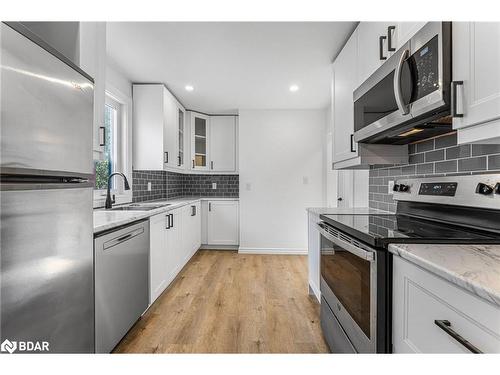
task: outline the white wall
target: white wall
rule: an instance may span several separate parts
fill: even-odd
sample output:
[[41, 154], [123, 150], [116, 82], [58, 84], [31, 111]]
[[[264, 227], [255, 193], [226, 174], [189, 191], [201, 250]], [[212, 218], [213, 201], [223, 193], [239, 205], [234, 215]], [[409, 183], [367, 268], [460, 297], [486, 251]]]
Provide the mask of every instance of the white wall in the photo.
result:
[[306, 207], [324, 206], [325, 175], [324, 170], [325, 124], [325, 110], [240, 110], [239, 115], [240, 205], [240, 252], [306, 253], [307, 245], [307, 222]]
[[338, 189], [338, 171], [332, 169], [333, 155], [333, 110], [332, 106], [329, 106], [326, 111], [325, 132], [325, 151], [324, 155], [325, 161], [324, 167], [325, 179], [325, 201], [326, 207], [337, 207]]

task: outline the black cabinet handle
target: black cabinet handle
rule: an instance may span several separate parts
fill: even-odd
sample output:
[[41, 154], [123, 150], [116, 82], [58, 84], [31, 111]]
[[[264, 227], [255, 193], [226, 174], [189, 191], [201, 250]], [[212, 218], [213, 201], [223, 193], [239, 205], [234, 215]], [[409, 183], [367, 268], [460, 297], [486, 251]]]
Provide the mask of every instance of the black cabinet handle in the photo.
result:
[[340, 197], [336, 199], [339, 201], [342, 201], [343, 199], [344, 198]]
[[213, 165], [214, 165], [213, 161], [211, 161], [211, 168], [213, 171]]
[[209, 211], [211, 211], [211, 202], [209, 202], [208, 205]]
[[106, 142], [106, 128], [103, 126], [102, 125], [99, 129], [101, 130], [102, 128], [102, 137], [99, 142], [99, 146], [105, 146]]
[[181, 166], [181, 156], [180, 155], [176, 158], [178, 158], [178, 166]]
[[392, 46], [393, 40], [393, 32], [395, 31], [396, 27], [397, 26], [389, 26], [388, 29], [388, 36], [387, 34], [388, 40], [388, 51], [392, 52], [396, 51], [396, 48]]
[[192, 160], [192, 167], [194, 170], [195, 166], [195, 162], [196, 161]]
[[166, 229], [170, 229], [171, 228], [170, 221], [170, 216], [168, 213], [166, 216], [167, 224]]
[[350, 151], [352, 152], [356, 152], [355, 148], [354, 147], [354, 141], [353, 136], [355, 135], [351, 134], [350, 137]]
[[192, 212], [191, 211], [191, 216], [196, 216], [196, 206], [192, 205], [194, 206], [191, 206]]
[[451, 328], [451, 323], [447, 320], [435, 320], [434, 323], [454, 339], [470, 351], [470, 352], [478, 354], [483, 353], [479, 349], [472, 344], [463, 337], [456, 332]]
[[164, 152], [164, 163], [168, 163], [168, 152]]
[[451, 86], [451, 97], [452, 95], [451, 102], [451, 113], [452, 117], [458, 118], [462, 118], [464, 114], [462, 113], [457, 113], [457, 88], [459, 85], [463, 86], [464, 82], [462, 81], [452, 81]]
[[384, 40], [388, 37], [384, 36], [380, 36], [379, 39], [379, 59], [382, 60], [386, 60], [387, 58], [384, 54], [383, 50]]
[[173, 228], [174, 226], [174, 218], [173, 214], [169, 214], [170, 220], [169, 218], [170, 227]]

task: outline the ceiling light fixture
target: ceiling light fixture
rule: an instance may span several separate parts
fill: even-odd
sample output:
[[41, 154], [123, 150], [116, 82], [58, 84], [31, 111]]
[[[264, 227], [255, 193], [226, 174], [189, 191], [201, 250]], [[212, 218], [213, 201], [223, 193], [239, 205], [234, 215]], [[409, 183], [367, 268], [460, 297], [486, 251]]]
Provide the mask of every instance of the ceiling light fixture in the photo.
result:
[[294, 84], [289, 87], [290, 92], [297, 92], [299, 89], [298, 85]]
[[190, 92], [194, 90], [194, 87], [191, 85], [186, 85], [185, 88], [185, 90]]

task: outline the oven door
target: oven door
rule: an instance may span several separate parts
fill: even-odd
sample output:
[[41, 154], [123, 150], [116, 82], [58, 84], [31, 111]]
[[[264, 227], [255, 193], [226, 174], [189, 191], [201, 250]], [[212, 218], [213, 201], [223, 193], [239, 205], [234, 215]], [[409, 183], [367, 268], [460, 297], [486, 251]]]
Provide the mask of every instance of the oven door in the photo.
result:
[[[376, 317], [377, 305], [377, 280], [376, 251], [367, 246], [360, 244], [322, 221], [317, 225], [321, 235], [321, 292], [322, 296], [329, 306], [345, 335], [336, 335], [332, 340], [345, 340], [345, 336], [358, 353], [376, 353], [377, 321]], [[330, 347], [343, 347], [346, 343], [334, 343]], [[330, 336], [326, 332], [324, 336]]]

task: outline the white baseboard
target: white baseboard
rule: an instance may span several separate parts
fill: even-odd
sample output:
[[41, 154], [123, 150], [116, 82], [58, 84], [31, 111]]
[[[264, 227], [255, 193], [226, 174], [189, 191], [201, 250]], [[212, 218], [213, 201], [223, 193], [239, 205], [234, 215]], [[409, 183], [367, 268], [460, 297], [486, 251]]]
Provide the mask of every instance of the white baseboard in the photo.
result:
[[200, 249], [213, 250], [238, 250], [239, 246], [237, 245], [209, 245], [203, 244], [205, 245], [201, 245]]
[[307, 255], [307, 249], [300, 249], [278, 248], [257, 248], [241, 247], [240, 245], [238, 252], [244, 254], [258, 254], [281, 255]]

